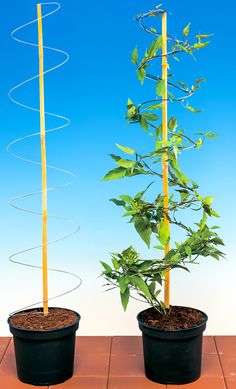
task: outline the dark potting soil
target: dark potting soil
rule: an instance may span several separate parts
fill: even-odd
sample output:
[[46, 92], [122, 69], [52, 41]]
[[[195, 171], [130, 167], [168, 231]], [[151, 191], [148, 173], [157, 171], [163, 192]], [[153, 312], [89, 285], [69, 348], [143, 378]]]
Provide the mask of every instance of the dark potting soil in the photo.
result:
[[165, 315], [161, 315], [158, 311], [153, 308], [148, 309], [141, 315], [141, 319], [143, 323], [151, 327], [167, 330], [171, 330], [186, 329], [194, 327], [199, 325], [205, 320], [205, 316], [200, 312], [194, 309], [186, 307], [170, 306], [169, 312]]
[[46, 315], [43, 314], [42, 310], [35, 309], [31, 311], [25, 312], [21, 312], [11, 317], [10, 320], [11, 324], [15, 327], [30, 330], [52, 330], [57, 329], [64, 328], [71, 325], [75, 323], [77, 319], [77, 315], [72, 311], [60, 308], [50, 308], [48, 314]]

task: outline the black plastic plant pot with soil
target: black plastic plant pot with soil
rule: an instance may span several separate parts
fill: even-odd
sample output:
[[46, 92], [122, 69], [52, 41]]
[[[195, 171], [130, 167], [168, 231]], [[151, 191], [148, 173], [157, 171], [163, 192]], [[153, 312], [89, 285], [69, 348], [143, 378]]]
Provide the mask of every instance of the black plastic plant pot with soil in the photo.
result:
[[[53, 385], [63, 382], [72, 377], [73, 373], [75, 342], [75, 334], [79, 326], [80, 316], [77, 312], [68, 309], [60, 308], [49, 308], [49, 314], [44, 317], [42, 308], [21, 311], [9, 317], [8, 320], [10, 331], [13, 335], [16, 362], [18, 378], [23, 382], [34, 385]], [[39, 316], [39, 322], [36, 324], [33, 316]]]
[[170, 330], [158, 328], [145, 324], [143, 318], [145, 314], [154, 308], [147, 309], [139, 313], [137, 317], [139, 327], [142, 332], [144, 358], [145, 372], [146, 377], [152, 381], [164, 384], [186, 384], [195, 381], [200, 377], [201, 373], [202, 347], [202, 338], [208, 317], [204, 312], [192, 308], [182, 307], [177, 307], [191, 310], [201, 317], [201, 323], [192, 327], [179, 329]]

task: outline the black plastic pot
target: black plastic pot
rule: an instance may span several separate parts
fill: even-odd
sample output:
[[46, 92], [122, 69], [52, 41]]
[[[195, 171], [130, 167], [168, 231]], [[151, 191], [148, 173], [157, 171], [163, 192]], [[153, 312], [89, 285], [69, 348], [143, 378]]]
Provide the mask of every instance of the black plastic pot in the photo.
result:
[[[79, 325], [80, 315], [73, 311], [77, 315], [77, 319], [75, 323], [65, 328], [53, 330], [30, 330], [18, 328], [12, 325], [9, 317], [8, 322], [10, 331], [13, 335], [17, 370], [18, 378], [23, 382], [34, 385], [53, 385], [63, 382], [72, 377], [73, 373], [75, 341], [75, 334]], [[21, 313], [33, 310], [32, 309], [21, 311]]]
[[201, 376], [202, 339], [203, 331], [205, 330], [208, 317], [204, 312], [196, 310], [205, 316], [205, 320], [199, 325], [188, 329], [170, 330], [157, 329], [144, 324], [141, 320], [141, 316], [144, 311], [140, 312], [137, 317], [139, 327], [142, 332], [145, 372], [146, 377], [152, 381], [164, 384], [186, 384], [195, 381]]

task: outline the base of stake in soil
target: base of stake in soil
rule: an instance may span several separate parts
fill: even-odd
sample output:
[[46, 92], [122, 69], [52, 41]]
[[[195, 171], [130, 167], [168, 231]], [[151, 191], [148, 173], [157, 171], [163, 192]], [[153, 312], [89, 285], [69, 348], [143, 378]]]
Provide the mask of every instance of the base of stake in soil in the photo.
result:
[[[168, 56], [172, 56], [176, 61], [185, 54], [194, 55], [196, 51], [208, 45], [209, 34], [196, 35], [194, 43], [189, 42], [190, 23], [183, 29], [181, 38], [177, 39], [167, 34], [167, 14], [159, 5], [152, 11], [138, 15], [136, 19], [142, 29], [154, 38], [142, 57], [136, 46], [132, 53], [131, 60], [136, 68], [136, 73], [141, 84], [154, 82], [155, 90], [151, 98], [146, 97], [144, 103], [135, 103], [128, 98], [126, 118], [129, 124], [138, 124], [147, 134], [149, 144], [152, 138], [154, 145], [150, 151], [141, 152], [142, 144], [135, 150], [129, 146], [115, 145], [125, 157], [115, 154], [109, 154], [117, 165], [104, 176], [104, 181], [127, 178], [142, 175], [144, 180], [152, 177], [144, 189], [138, 188], [135, 195], [123, 194], [110, 200], [116, 205], [124, 209], [123, 216], [128, 217], [129, 223], [133, 223], [135, 229], [149, 249], [153, 242], [153, 249], [157, 250], [150, 259], [143, 259], [131, 244], [120, 253], [115, 252], [111, 254], [111, 263], [101, 262], [103, 268], [102, 275], [106, 278], [108, 290], [119, 288], [122, 305], [125, 311], [131, 298], [137, 298], [152, 307], [139, 313], [137, 318], [139, 327], [142, 332], [145, 372], [150, 380], [164, 384], [186, 384], [199, 378], [201, 373], [202, 335], [206, 327], [207, 315], [199, 310], [187, 307], [174, 306], [170, 305], [170, 271], [178, 268], [189, 272], [189, 265], [198, 263], [199, 259], [210, 256], [218, 260], [225, 255], [218, 247], [224, 244], [221, 238], [215, 231], [217, 227], [208, 225], [208, 217], [219, 216], [212, 207], [213, 196], [204, 197], [199, 194], [197, 183], [183, 173], [179, 164], [179, 157], [184, 151], [201, 147], [205, 138], [215, 138], [213, 133], [198, 133], [196, 141], [186, 130], [178, 129], [178, 121], [173, 115], [168, 121], [167, 112], [167, 103], [178, 102], [191, 113], [200, 112], [188, 104], [187, 100], [199, 87], [204, 78], [197, 78], [190, 88], [183, 81], [172, 82], [173, 74], [169, 71]], [[193, 227], [186, 225], [180, 215], [183, 210], [201, 211], [201, 219], [194, 223]], [[171, 239], [170, 229], [171, 225], [181, 228], [186, 237], [178, 243]], [[149, 192], [160, 177], [162, 181], [162, 193], [155, 193], [152, 201], [146, 200]], [[154, 64], [157, 59], [162, 59], [162, 73], [160, 77], [150, 70], [155, 69]], [[162, 20], [162, 35], [157, 31], [161, 30], [154, 24], [159, 16]], [[164, 302], [159, 298], [164, 288]]]
[[[48, 270], [64, 273], [75, 277], [80, 280], [79, 284], [70, 290], [52, 298], [59, 297], [76, 289], [80, 286], [82, 280], [78, 276], [69, 272], [57, 269], [48, 269], [47, 258], [47, 250], [48, 246], [47, 233], [47, 190], [46, 135], [45, 122], [44, 99], [44, 81], [43, 36], [42, 19], [51, 14], [57, 11], [61, 6], [57, 3], [51, 3], [56, 8], [42, 16], [41, 4], [37, 4], [37, 19], [22, 26], [15, 29], [12, 33], [13, 38], [20, 42], [38, 47], [39, 61], [39, 91], [40, 109], [38, 110], [20, 103], [10, 94], [23, 84], [20, 84], [9, 91], [9, 96], [13, 102], [24, 107], [40, 113], [40, 132], [41, 154], [42, 182], [42, 189], [39, 193], [42, 197], [42, 267], [23, 263], [12, 259], [14, 257], [39, 247], [34, 247], [10, 256], [10, 260], [15, 263], [42, 269], [42, 281], [43, 296], [41, 304], [43, 303], [43, 308], [25, 309], [11, 315], [8, 320], [10, 331], [13, 335], [16, 361], [18, 378], [22, 381], [34, 385], [52, 385], [61, 383], [73, 376], [75, 341], [75, 337], [76, 331], [79, 327], [80, 315], [72, 310], [61, 308], [48, 308]], [[34, 44], [23, 41], [14, 37], [15, 32], [37, 21], [38, 29], [38, 44]], [[53, 114], [48, 114], [66, 121], [60, 128], [65, 127], [69, 122], [68, 118]], [[51, 50], [60, 52], [65, 54], [66, 59], [58, 64], [57, 68], [66, 62], [69, 57], [65, 52], [51, 48]], [[40, 163], [19, 157], [22, 159], [35, 164]], [[8, 147], [16, 143], [24, 137], [12, 142]], [[52, 169], [61, 171], [63, 170], [50, 166]], [[69, 236], [67, 235], [57, 240], [61, 240]], [[27, 308], [34, 307], [39, 304], [34, 304]], [[34, 77], [23, 83], [30, 82]], [[47, 70], [48, 73], [56, 67]], [[39, 135], [38, 133], [30, 135], [31, 136]], [[50, 3], [43, 3], [45, 5], [50, 5]], [[77, 228], [71, 235], [77, 232]], [[71, 178], [71, 173], [67, 172]]]

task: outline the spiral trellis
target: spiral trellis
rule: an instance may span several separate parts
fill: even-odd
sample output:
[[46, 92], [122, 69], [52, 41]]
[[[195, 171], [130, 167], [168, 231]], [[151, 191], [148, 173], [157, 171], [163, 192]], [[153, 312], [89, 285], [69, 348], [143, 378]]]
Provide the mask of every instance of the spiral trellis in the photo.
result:
[[[56, 65], [46, 70], [41, 74], [38, 74], [22, 82], [15, 86], [9, 91], [8, 95], [11, 101], [21, 107], [32, 111], [40, 113], [40, 109], [27, 105], [19, 101], [14, 96], [15, 91], [22, 86], [34, 80], [39, 78], [52, 71], [64, 65], [69, 59], [69, 54], [62, 50], [46, 46], [42, 46], [43, 49], [59, 53], [63, 55], [64, 59]], [[60, 4], [56, 2], [49, 3], [40, 3], [38, 7], [52, 5], [56, 8], [42, 16], [42, 15], [31, 21], [14, 29], [11, 34], [12, 38], [18, 42], [23, 44], [35, 47], [39, 47], [39, 44], [23, 40], [14, 35], [19, 31], [32, 24], [38, 23], [39, 19], [43, 19], [57, 12], [60, 8]], [[40, 132], [36, 132], [31, 134], [14, 140], [7, 145], [7, 152], [15, 158], [34, 165], [42, 166], [42, 162], [32, 160], [14, 152], [14, 146], [19, 143], [27, 139], [40, 136]], [[42, 195], [42, 190], [14, 197], [9, 202], [12, 207], [18, 210], [33, 214], [42, 216], [42, 212], [38, 212], [32, 209], [23, 207], [17, 204], [19, 201], [30, 197]], [[24, 249], [13, 254], [9, 258], [10, 262], [20, 265], [32, 268], [42, 269], [42, 266], [31, 264], [24, 261], [15, 259], [29, 252], [40, 249], [44, 245], [40, 244], [39, 245]], [[69, 223], [72, 227], [72, 232], [59, 237], [57, 239], [47, 242], [47, 245], [51, 245], [55, 243], [71, 237], [77, 233], [79, 229], [79, 225], [72, 220], [59, 216], [53, 214], [49, 214], [48, 217], [63, 221]], [[52, 297], [48, 298], [46, 302], [59, 298], [78, 289], [82, 282], [81, 278], [77, 275], [68, 271], [55, 268], [48, 268], [47, 270], [72, 276], [78, 280], [78, 283], [71, 289]], [[51, 165], [47, 165], [47, 168], [66, 175], [71, 178], [70, 180], [60, 185], [52, 186], [47, 188], [47, 192], [71, 185], [76, 177], [75, 174], [67, 170]], [[47, 129], [44, 133], [48, 133], [60, 130], [66, 127], [70, 124], [70, 120], [63, 116], [49, 112], [45, 112], [46, 115], [63, 120], [63, 124], [59, 126]], [[44, 299], [36, 303], [31, 304], [12, 313], [11, 315], [17, 312], [45, 303]]]
[[[171, 56], [178, 62], [177, 54], [186, 53], [194, 57], [194, 52], [207, 46], [210, 42], [205, 40], [212, 34], [202, 34], [196, 35], [196, 42], [189, 43], [190, 22], [182, 31], [183, 39], [177, 39], [167, 34], [167, 12], [158, 8], [137, 16], [136, 20], [142, 29], [155, 38], [145, 52], [143, 58], [139, 58], [139, 52], [137, 47], [132, 51], [131, 61], [136, 67], [136, 71], [139, 81], [143, 84], [146, 78], [156, 83], [156, 97], [138, 104], [128, 99], [126, 120], [131, 124], [139, 124], [147, 133], [154, 138], [155, 149], [143, 155], [138, 151], [130, 147], [117, 144], [118, 148], [126, 154], [126, 159], [118, 155], [111, 154], [112, 158], [118, 166], [107, 173], [104, 178], [105, 181], [140, 175], [151, 176], [154, 180], [145, 189], [134, 196], [122, 195], [117, 199], [111, 199], [115, 204], [126, 209], [124, 214], [134, 226], [139, 235], [146, 245], [150, 248], [152, 236], [156, 238], [160, 243], [152, 247], [162, 251], [157, 259], [145, 260], [141, 258], [132, 245], [120, 253], [111, 254], [112, 268], [103, 262], [103, 274], [109, 285], [119, 287], [122, 304], [125, 310], [132, 295], [132, 291], [136, 291], [142, 299], [163, 314], [167, 314], [170, 306], [170, 270], [177, 268], [188, 270], [187, 265], [197, 263], [198, 258], [210, 256], [218, 260], [225, 255], [217, 246], [223, 245], [223, 241], [215, 231], [217, 226], [210, 227], [207, 222], [209, 216], [219, 217], [212, 207], [213, 196], [204, 197], [199, 194], [197, 183], [187, 177], [180, 168], [178, 158], [181, 152], [188, 149], [201, 147], [205, 138], [215, 138], [215, 134], [198, 132], [198, 139], [193, 139], [183, 130], [178, 128], [178, 122], [174, 115], [168, 119], [167, 112], [167, 103], [178, 102], [190, 111], [195, 113], [200, 111], [185, 103], [190, 98], [205, 79], [201, 78], [196, 79], [194, 85], [187, 87], [183, 81], [170, 82], [172, 75], [168, 73], [169, 66], [167, 60]], [[195, 224], [197, 228], [187, 226], [180, 218], [178, 211], [188, 208], [195, 211], [202, 210], [201, 220]], [[152, 202], [146, 200], [145, 193], [157, 178], [161, 178], [163, 189]], [[186, 238], [179, 243], [175, 242], [170, 249], [170, 224], [176, 225], [185, 231]], [[148, 27], [146, 21], [148, 17], [158, 17], [162, 17], [162, 30], [160, 34], [155, 27]], [[157, 59], [162, 61], [162, 76], [150, 74], [149, 66]], [[160, 293], [164, 280], [164, 303], [160, 299]], [[161, 110], [161, 123], [155, 124], [159, 119], [155, 112]], [[175, 97], [168, 87], [177, 91], [180, 96]], [[169, 187], [174, 191], [169, 196]]]

